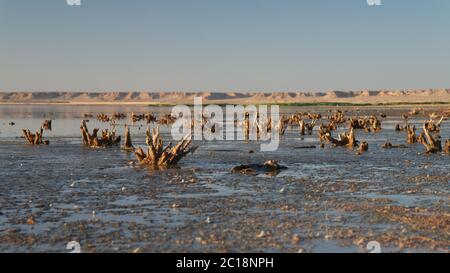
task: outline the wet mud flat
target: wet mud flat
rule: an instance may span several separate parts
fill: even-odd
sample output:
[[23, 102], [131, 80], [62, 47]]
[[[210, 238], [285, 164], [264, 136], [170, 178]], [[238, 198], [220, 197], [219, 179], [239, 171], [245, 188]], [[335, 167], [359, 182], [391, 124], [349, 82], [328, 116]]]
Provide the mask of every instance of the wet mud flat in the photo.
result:
[[[405, 143], [406, 132], [394, 132], [394, 124], [402, 122], [401, 114], [409, 110], [401, 108], [351, 108], [355, 116], [382, 112], [388, 115], [382, 122], [383, 131], [376, 133], [356, 132], [357, 138], [369, 142], [369, 151], [361, 155], [343, 147], [320, 147], [316, 134], [300, 136], [297, 129], [288, 129], [281, 141], [279, 149], [273, 152], [260, 152], [260, 143], [256, 141], [201, 141], [196, 152], [183, 159], [178, 167], [165, 170], [151, 170], [136, 163], [134, 155], [119, 148], [91, 149], [82, 146], [79, 131], [79, 122], [84, 112], [128, 111], [128, 109], [106, 109], [92, 106], [83, 110], [58, 108], [33, 108], [13, 109], [0, 106], [0, 252], [68, 252], [65, 247], [70, 240], [80, 242], [82, 252], [366, 252], [367, 242], [378, 241], [385, 252], [450, 252], [449, 168], [450, 157], [441, 153], [425, 155], [423, 145], [414, 144], [402, 149], [381, 149], [384, 142]], [[42, 120], [44, 115], [52, 117], [54, 130], [47, 135], [51, 140], [51, 145], [36, 147], [27, 145], [19, 137], [21, 128]], [[277, 173], [259, 173], [252, 175], [230, 172], [234, 167], [243, 164], [259, 164], [272, 158], [288, 168]], [[137, 126], [131, 128], [135, 144], [144, 145], [144, 128]], [[446, 120], [442, 126], [441, 136], [445, 139], [450, 138], [450, 124]], [[290, 107], [281, 109], [287, 113], [305, 111], [303, 107]], [[411, 121], [421, 124], [426, 117], [418, 115]], [[141, 108], [133, 111], [155, 111], [159, 109]], [[307, 110], [325, 112], [330, 107]], [[167, 127], [163, 138], [169, 139]], [[14, 120], [15, 126], [7, 125]]]

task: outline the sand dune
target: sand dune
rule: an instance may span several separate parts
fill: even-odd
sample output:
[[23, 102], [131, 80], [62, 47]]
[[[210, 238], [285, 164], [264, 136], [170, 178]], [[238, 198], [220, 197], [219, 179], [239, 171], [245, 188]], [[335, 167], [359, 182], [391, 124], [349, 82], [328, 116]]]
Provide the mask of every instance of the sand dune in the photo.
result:
[[318, 93], [304, 92], [282, 92], [266, 93], [256, 92], [244, 93], [232, 92], [228, 93], [208, 92], [162, 92], [158, 93], [154, 92], [48, 92], [0, 92], [0, 103], [7, 104], [22, 103], [26, 104], [43, 103], [97, 104], [192, 104], [195, 96], [202, 97], [204, 103], [256, 104], [265, 103], [312, 103], [329, 102], [352, 103], [396, 103], [405, 102], [409, 103], [422, 102], [450, 102], [450, 89], [427, 89], [425, 90], [373, 90], [351, 91], [334, 91]]

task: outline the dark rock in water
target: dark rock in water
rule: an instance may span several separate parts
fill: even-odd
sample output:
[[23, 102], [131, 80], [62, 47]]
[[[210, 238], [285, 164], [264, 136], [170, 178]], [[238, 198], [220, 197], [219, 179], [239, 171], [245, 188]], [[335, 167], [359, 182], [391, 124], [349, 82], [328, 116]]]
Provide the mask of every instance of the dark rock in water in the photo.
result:
[[296, 149], [314, 149], [317, 147], [314, 145], [310, 145], [312, 146], [303, 146], [293, 147]]
[[268, 170], [274, 171], [277, 170], [286, 169], [287, 167], [280, 165], [279, 165], [277, 161], [273, 160], [269, 160], [264, 163], [264, 167]]
[[387, 143], [383, 144], [382, 148], [385, 149], [389, 149], [393, 147], [393, 145], [389, 142], [385, 142]]
[[256, 175], [262, 173], [277, 174], [283, 169], [287, 169], [287, 167], [280, 165], [277, 161], [273, 160], [268, 160], [263, 164], [259, 164], [241, 165], [234, 167], [231, 172], [234, 173], [238, 173], [248, 175]]
[[382, 147], [383, 149], [387, 149], [402, 148], [408, 148], [408, 146], [406, 145], [401, 145], [403, 144], [397, 145], [393, 145], [392, 143], [388, 142], [387, 142], [383, 144]]
[[249, 165], [241, 165], [234, 167], [232, 170], [233, 173], [239, 173], [249, 175], [255, 175], [257, 174], [255, 169], [254, 169]]
[[14, 126], [16, 124], [14, 122], [10, 122], [8, 123], [10, 126]]

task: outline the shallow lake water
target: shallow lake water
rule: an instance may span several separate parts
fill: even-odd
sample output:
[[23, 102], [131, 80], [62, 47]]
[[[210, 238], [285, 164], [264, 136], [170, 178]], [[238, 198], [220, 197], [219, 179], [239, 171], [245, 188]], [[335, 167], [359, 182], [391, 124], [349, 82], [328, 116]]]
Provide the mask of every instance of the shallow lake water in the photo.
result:
[[[386, 113], [388, 118], [381, 119], [383, 131], [376, 133], [367, 133], [362, 130], [356, 130], [356, 139], [369, 142], [369, 151], [358, 156], [354, 150], [328, 146], [320, 148], [316, 131], [310, 136], [300, 136], [297, 128], [288, 128], [277, 150], [272, 152], [260, 152], [260, 141], [194, 141], [199, 147], [195, 153], [183, 158], [178, 167], [165, 170], [152, 170], [137, 164], [133, 154], [119, 148], [92, 149], [82, 146], [79, 127], [85, 113], [94, 114], [88, 124], [89, 128], [110, 128], [110, 124], [97, 121], [95, 117], [99, 113], [162, 113], [170, 113], [170, 107], [128, 106], [23, 105], [0, 105], [0, 252], [67, 252], [66, 243], [77, 240], [84, 252], [209, 252], [366, 252], [366, 244], [371, 241], [379, 242], [383, 251], [423, 252], [448, 252], [450, 244], [449, 173], [450, 156], [442, 154], [425, 155], [422, 144], [416, 144], [400, 149], [381, 149], [382, 143], [405, 144], [406, 132], [394, 132], [395, 123], [404, 123], [401, 115], [410, 111], [412, 107], [344, 107], [347, 117]], [[262, 164], [272, 158], [288, 168], [276, 174], [261, 173], [255, 176], [232, 173], [230, 169], [241, 164]], [[21, 136], [21, 128], [28, 128], [35, 132], [45, 119], [52, 119], [52, 131], [44, 131], [44, 139], [50, 139], [50, 146], [29, 146]], [[133, 144], [144, 146], [147, 123], [139, 122], [130, 126]], [[325, 114], [336, 107], [280, 107], [283, 115], [301, 112], [312, 112]], [[443, 121], [441, 135], [443, 140], [450, 138], [450, 121]], [[412, 116], [411, 122], [420, 127], [426, 115]], [[126, 119], [117, 121], [116, 131], [123, 136], [123, 124], [130, 121]], [[441, 111], [445, 106], [425, 107], [426, 113]], [[169, 141], [169, 127], [162, 126], [161, 131], [165, 140]], [[303, 148], [312, 145], [317, 148]], [[30, 216], [34, 223], [29, 223]]]

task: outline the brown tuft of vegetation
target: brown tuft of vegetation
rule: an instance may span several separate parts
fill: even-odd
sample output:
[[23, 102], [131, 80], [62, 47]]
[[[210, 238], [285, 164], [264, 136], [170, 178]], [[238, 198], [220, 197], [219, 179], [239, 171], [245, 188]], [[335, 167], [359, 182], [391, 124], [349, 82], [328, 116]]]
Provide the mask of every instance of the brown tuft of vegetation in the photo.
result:
[[400, 124], [396, 124], [395, 128], [395, 132], [396, 131], [398, 132], [407, 130], [407, 127], [405, 126], [401, 126]]
[[285, 116], [281, 116], [281, 117], [278, 122], [275, 128], [279, 134], [280, 135], [284, 135], [287, 127], [288, 120]]
[[170, 114], [165, 114], [159, 118], [158, 124], [163, 125], [169, 125], [173, 124], [176, 120], [176, 117], [174, 117]]
[[151, 113], [146, 114], [144, 116], [145, 121], [146, 119], [147, 124], [153, 123], [157, 122], [157, 120], [155, 116]]
[[332, 115], [328, 117], [328, 120], [334, 122], [336, 124], [344, 124], [346, 121], [344, 113], [340, 110], [336, 110]]
[[86, 120], [82, 120], [80, 128], [82, 136], [82, 142], [83, 144], [92, 148], [107, 147], [118, 145], [120, 144], [121, 138], [120, 136], [116, 136], [114, 130], [112, 131], [107, 130], [109, 129], [102, 130], [100, 138], [98, 135], [99, 128], [94, 128], [92, 134], [90, 134], [86, 124]]
[[101, 122], [110, 122], [112, 119], [107, 115], [103, 113], [101, 113], [97, 115], [97, 120], [99, 120]]
[[378, 132], [382, 130], [381, 125], [381, 121], [375, 116], [369, 116], [371, 117], [357, 118], [350, 118], [349, 123], [349, 127], [355, 129], [363, 129], [367, 132]]
[[442, 116], [440, 120], [436, 122], [431, 117], [429, 120], [425, 121], [425, 125], [428, 131], [431, 132], [440, 132], [441, 126], [442, 120], [443, 122], [444, 117]]
[[191, 146], [192, 141], [190, 135], [186, 135], [178, 144], [173, 147], [171, 142], [167, 146], [163, 147], [163, 141], [160, 135], [159, 127], [153, 128], [151, 134], [149, 127], [146, 132], [146, 142], [148, 146], [147, 153], [140, 147], [135, 151], [135, 155], [139, 162], [146, 165], [154, 167], [164, 167], [168, 166], [175, 165], [184, 157], [188, 154], [195, 151], [197, 147]]
[[[132, 113], [131, 118], [131, 119], [133, 123], [143, 120], [145, 120], [147, 124], [153, 123], [158, 121], [157, 120], [156, 118], [152, 113], [144, 114], [138, 114]], [[166, 120], [163, 122], [167, 122], [165, 123], [170, 124], [172, 117], [169, 118], [169, 115], [166, 115]]]
[[416, 108], [412, 109], [409, 113], [411, 115], [418, 115], [422, 112], [425, 111], [421, 108]]
[[360, 153], [368, 151], [369, 146], [367, 142], [366, 141], [362, 141], [360, 145], [358, 150]]
[[251, 125], [249, 118], [250, 115], [247, 111], [244, 116], [243, 127], [244, 134], [245, 140], [248, 140], [249, 138], [251, 127], [250, 129]]
[[133, 123], [143, 120], [145, 115], [143, 114], [135, 114], [134, 111], [131, 115], [131, 120]]
[[339, 139], [336, 139], [332, 137], [330, 133], [326, 133], [323, 137], [327, 142], [335, 146], [345, 146], [351, 148], [356, 147], [358, 142], [355, 137], [354, 131], [352, 127], [348, 132], [344, 132], [340, 134], [339, 135]]
[[134, 151], [135, 149], [132, 143], [131, 137], [130, 134], [129, 128], [126, 124], [125, 127], [125, 140], [124, 144], [123, 149], [127, 150], [131, 150]]
[[314, 128], [316, 124], [317, 120], [313, 119], [310, 123], [306, 123], [302, 118], [298, 123], [299, 123], [299, 128], [301, 136], [302, 135], [307, 135], [305, 134], [311, 135]]
[[414, 125], [407, 125], [406, 129], [407, 131], [407, 143], [409, 144], [413, 144], [417, 142], [417, 138], [415, 133], [416, 129]]
[[113, 120], [121, 120], [126, 118], [128, 116], [124, 113], [114, 113], [112, 117]]
[[445, 141], [444, 148], [444, 153], [450, 155], [450, 139], [448, 139]]
[[418, 138], [417, 137], [418, 142], [424, 145], [426, 149], [426, 153], [435, 153], [440, 152], [442, 151], [441, 142], [439, 139], [439, 135], [433, 136], [429, 130], [428, 129], [426, 124], [424, 124], [422, 130], [422, 132]]
[[52, 129], [52, 120], [46, 120], [44, 121], [42, 126], [44, 130], [51, 131]]
[[38, 131], [34, 134], [28, 129], [22, 129], [23, 135], [25, 139], [29, 144], [34, 145], [40, 145], [44, 144], [45, 145], [49, 145], [49, 140], [43, 140], [43, 128], [41, 127], [39, 131]]

